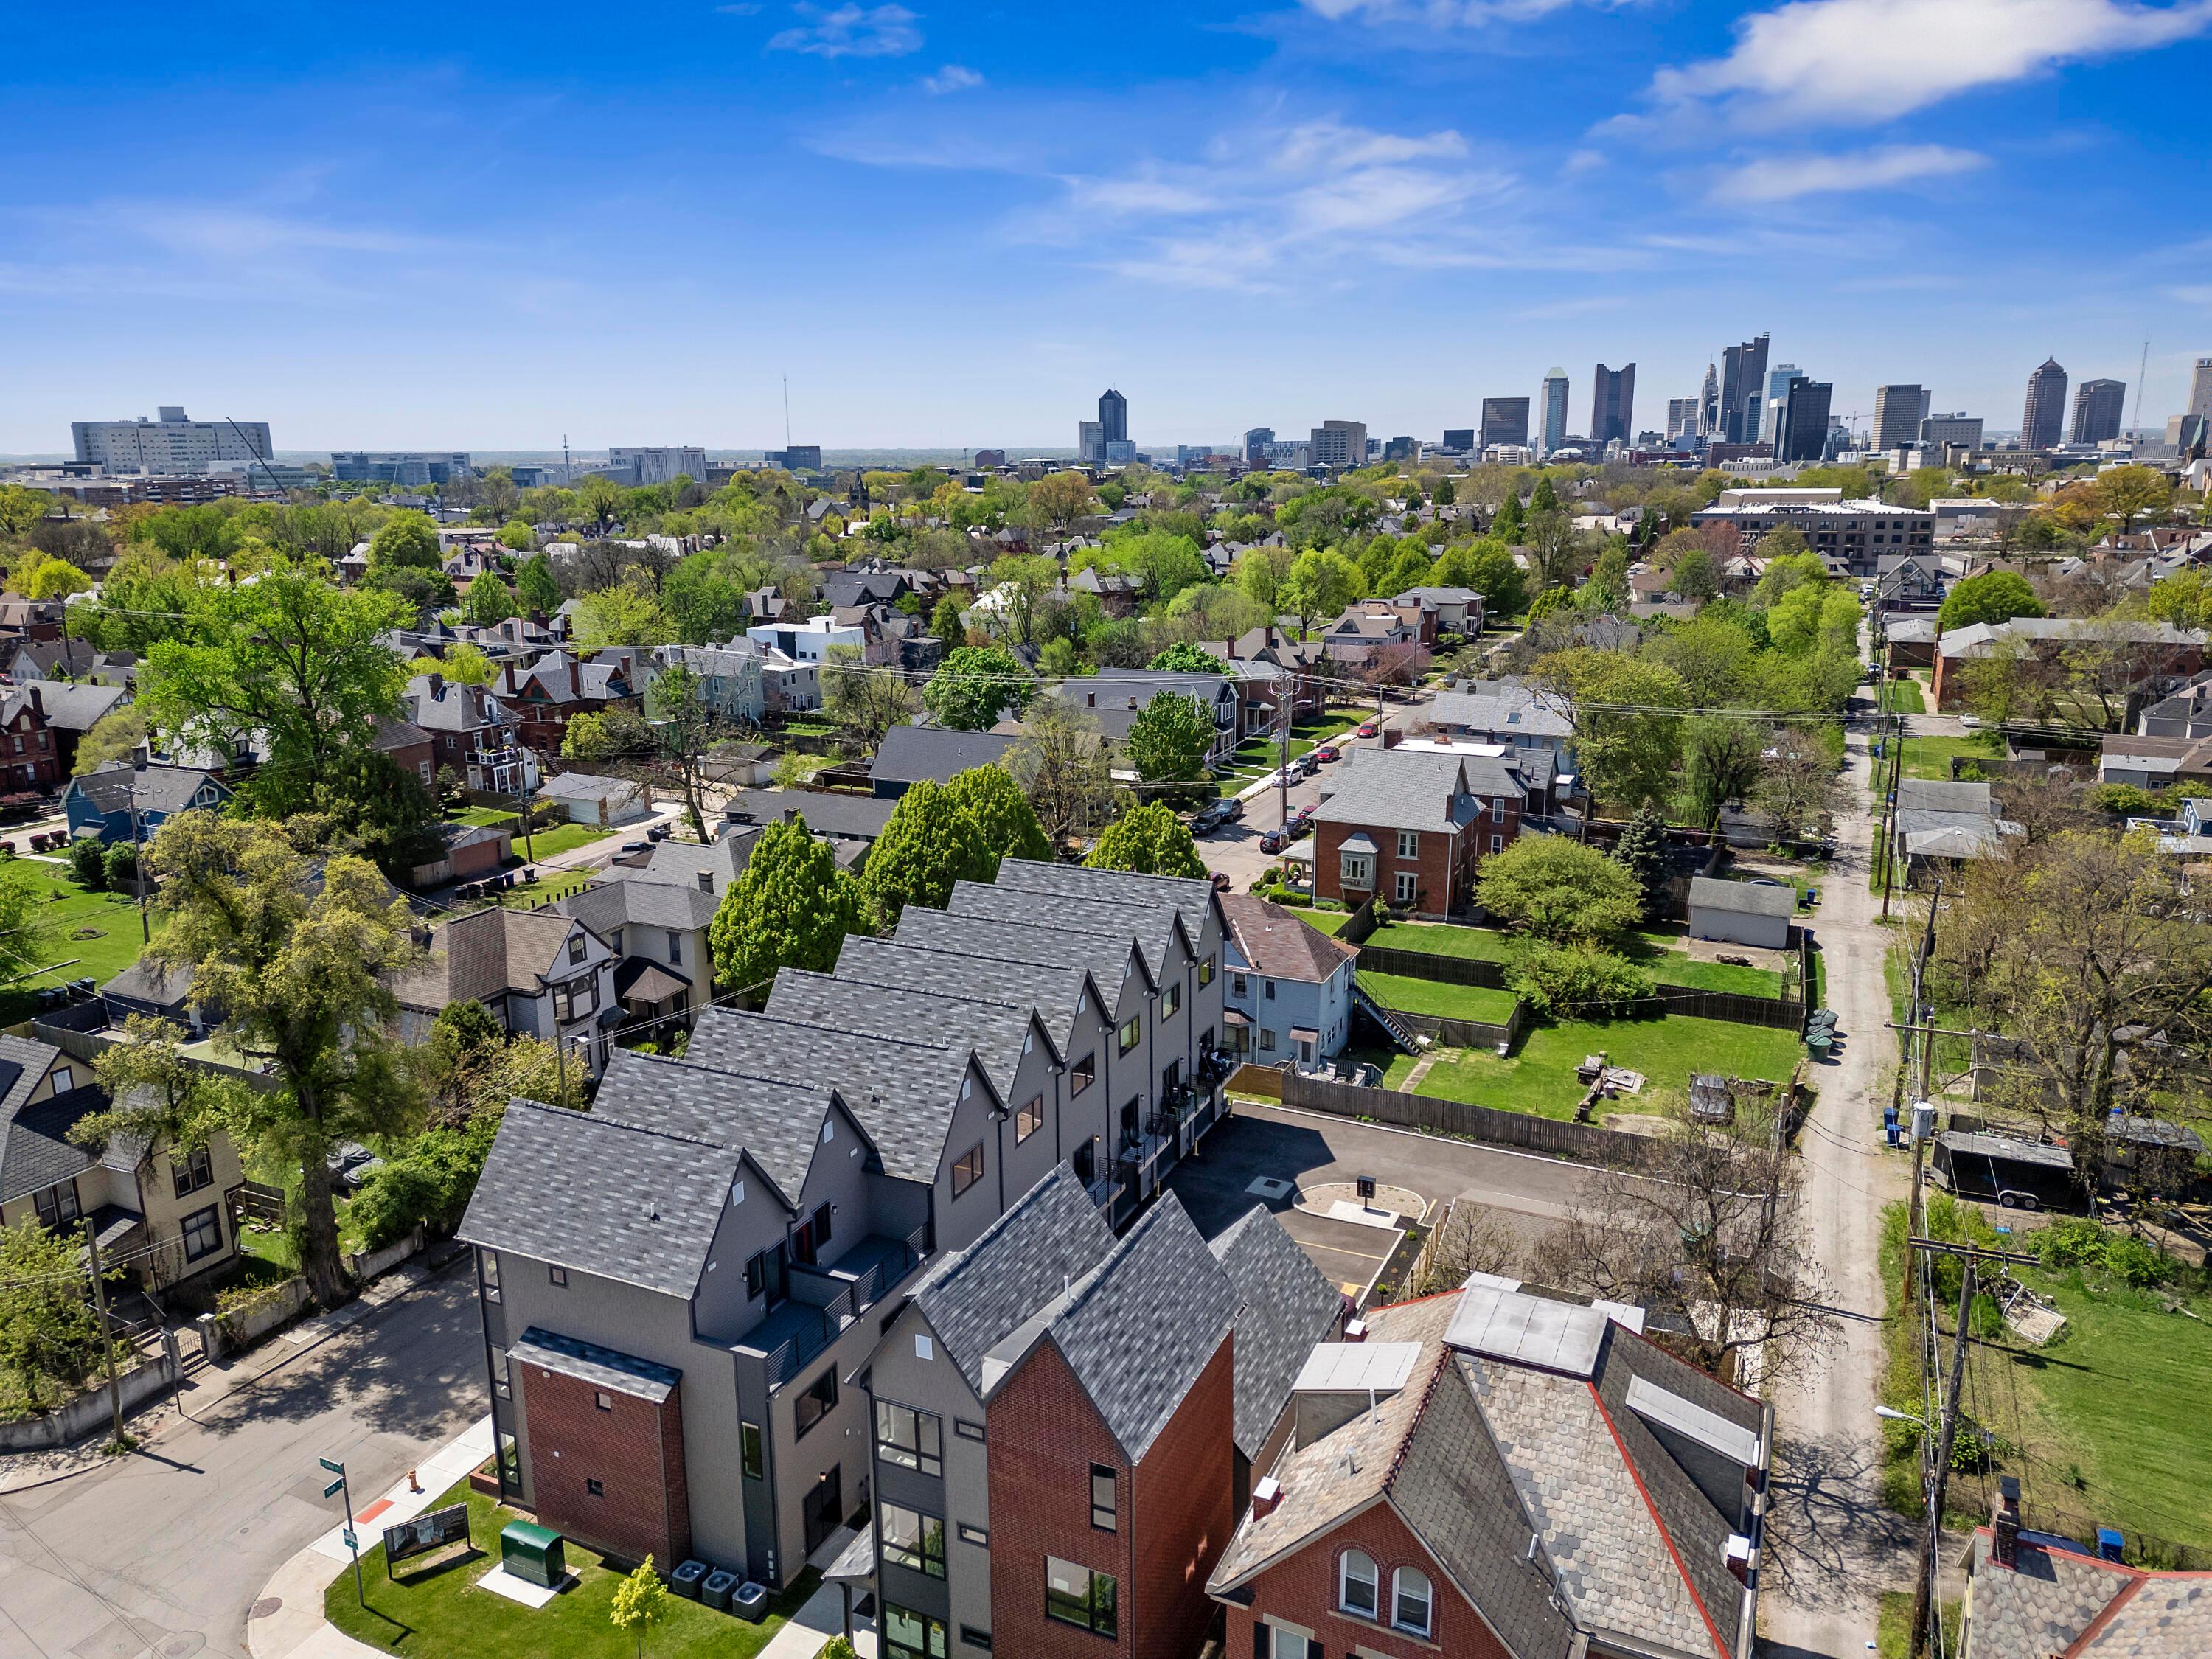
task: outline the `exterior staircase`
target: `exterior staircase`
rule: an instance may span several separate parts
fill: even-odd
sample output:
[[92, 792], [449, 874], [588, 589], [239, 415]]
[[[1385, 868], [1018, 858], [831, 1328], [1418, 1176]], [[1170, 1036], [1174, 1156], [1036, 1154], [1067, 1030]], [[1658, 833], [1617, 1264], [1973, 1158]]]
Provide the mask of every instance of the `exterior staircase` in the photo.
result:
[[1377, 1024], [1402, 1051], [1411, 1055], [1422, 1052], [1422, 1043], [1413, 1032], [1369, 994], [1355, 975], [1353, 986], [1353, 1005]]

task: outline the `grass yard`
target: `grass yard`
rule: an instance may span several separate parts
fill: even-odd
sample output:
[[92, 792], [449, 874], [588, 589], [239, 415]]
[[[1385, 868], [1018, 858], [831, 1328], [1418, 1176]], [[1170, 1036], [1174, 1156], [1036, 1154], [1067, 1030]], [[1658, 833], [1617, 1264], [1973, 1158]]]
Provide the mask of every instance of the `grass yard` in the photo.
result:
[[66, 866], [29, 857], [6, 861], [15, 879], [27, 881], [42, 899], [35, 913], [39, 925], [47, 931], [39, 954], [53, 966], [0, 991], [0, 1024], [11, 1024], [31, 1018], [36, 1009], [38, 988], [88, 977], [102, 984], [134, 963], [143, 949], [137, 901], [123, 895], [87, 891], [67, 876]]
[[[517, 1515], [469, 1489], [465, 1480], [439, 1497], [433, 1508], [467, 1501], [474, 1547], [472, 1553], [402, 1564], [403, 1582], [388, 1581], [380, 1543], [361, 1558], [367, 1608], [356, 1603], [352, 1572], [343, 1572], [325, 1591], [325, 1614], [338, 1631], [385, 1651], [425, 1659], [508, 1659], [521, 1654], [538, 1659], [632, 1659], [635, 1641], [609, 1622], [613, 1595], [622, 1575], [605, 1565], [594, 1553], [569, 1542], [565, 1561], [576, 1583], [537, 1611], [475, 1586], [481, 1575], [498, 1564], [498, 1530]], [[647, 1645], [654, 1659], [744, 1659], [760, 1651], [818, 1584], [818, 1575], [809, 1569], [786, 1594], [773, 1600], [768, 1617], [757, 1626], [671, 1595], [668, 1621], [651, 1634]], [[664, 1573], [672, 1564], [655, 1562]]]
[[1881, 712], [1893, 713], [1921, 714], [1926, 712], [1922, 687], [1917, 680], [1909, 678], [1885, 682], [1880, 706]]
[[1947, 781], [1952, 777], [1950, 763], [1954, 757], [1973, 761], [1986, 761], [1996, 757], [1995, 743], [1982, 734], [1961, 738], [1934, 737], [1912, 737], [1905, 739], [1902, 771], [1906, 778]]
[[[1785, 977], [1772, 970], [1694, 960], [1671, 948], [1678, 935], [1656, 928], [1629, 936], [1622, 952], [1650, 971], [1661, 984], [1776, 998], [1784, 994]], [[1515, 960], [1516, 942], [1512, 936], [1495, 929], [1439, 923], [1391, 922], [1376, 929], [1367, 943], [1394, 949], [1505, 963]]]
[[1351, 921], [1352, 912], [1340, 910], [1332, 911], [1302, 908], [1296, 910], [1298, 918], [1334, 938]]
[[[1609, 1111], [1663, 1113], [1686, 1097], [1687, 1079], [1693, 1069], [1786, 1081], [1802, 1053], [1798, 1040], [1788, 1031], [1678, 1015], [1657, 1020], [1542, 1022], [1529, 1029], [1516, 1053], [1504, 1060], [1487, 1050], [1443, 1050], [1414, 1092], [1563, 1120], [1570, 1118], [1585, 1088], [1574, 1073], [1583, 1056], [1603, 1050], [1610, 1063], [1641, 1071], [1648, 1079], [1644, 1093], [1607, 1103]], [[1385, 1086], [1399, 1088], [1417, 1061], [1401, 1054], [1390, 1066]]]
[[[608, 838], [616, 831], [564, 820], [532, 832], [528, 839], [529, 856], [538, 860]], [[525, 855], [526, 842], [517, 814], [488, 807], [471, 807], [452, 814], [447, 822], [473, 826], [508, 829], [514, 835], [514, 849], [518, 858]]]
[[1363, 971], [1358, 975], [1362, 989], [1386, 1008], [1441, 1018], [1503, 1024], [1509, 1019], [1516, 1000], [1510, 991], [1444, 984], [1431, 981]]
[[[1908, 1591], [1882, 1591], [1879, 1595], [1877, 1648], [1879, 1659], [1908, 1659], [1911, 1649], [1910, 1640], [1912, 1594]], [[1959, 1598], [1946, 1598], [1941, 1604], [1944, 1652], [1955, 1654], [1964, 1606]]]
[[[1372, 717], [1372, 710], [1355, 704], [1333, 708], [1318, 719], [1299, 721], [1293, 726], [1289, 751], [1291, 760], [1301, 759], [1328, 741], [1349, 735], [1362, 720]], [[1215, 775], [1227, 793], [1277, 769], [1282, 763], [1283, 749], [1279, 736], [1247, 738], [1231, 754], [1230, 769]]]

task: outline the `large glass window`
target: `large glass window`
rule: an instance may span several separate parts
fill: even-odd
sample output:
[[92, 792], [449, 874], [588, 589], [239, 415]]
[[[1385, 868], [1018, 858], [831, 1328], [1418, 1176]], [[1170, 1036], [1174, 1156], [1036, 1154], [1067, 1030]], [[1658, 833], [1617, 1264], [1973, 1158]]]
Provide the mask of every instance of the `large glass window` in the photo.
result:
[[884, 1560], [939, 1579], [945, 1576], [944, 1523], [942, 1519], [886, 1501], [879, 1504], [879, 1527]]
[[1200, 963], [1198, 976], [1198, 984], [1201, 988], [1210, 985], [1215, 977], [1217, 963], [1216, 957], [1209, 953]]
[[798, 1396], [795, 1405], [796, 1432], [802, 1437], [836, 1407], [838, 1399], [836, 1370], [833, 1364]]
[[1164, 988], [1161, 1004], [1161, 1016], [1163, 1019], [1173, 1017], [1180, 1009], [1182, 1000], [1182, 987], [1176, 983], [1170, 983]]
[[1041, 1127], [1044, 1120], [1044, 1097], [1040, 1094], [1018, 1108], [1016, 1115], [1017, 1142], [1022, 1144]]
[[1115, 1578], [1061, 1559], [1046, 1557], [1047, 1595], [1046, 1610], [1048, 1618], [1109, 1637], [1116, 1633], [1117, 1584]]
[[883, 1460], [932, 1477], [942, 1476], [941, 1420], [938, 1416], [880, 1399], [875, 1405], [875, 1426], [878, 1455]]
[[763, 1480], [765, 1475], [763, 1443], [762, 1429], [758, 1424], [741, 1421], [740, 1427], [741, 1468], [746, 1478]]
[[1344, 1611], [1370, 1620], [1377, 1618], [1379, 1601], [1379, 1573], [1373, 1559], [1363, 1552], [1354, 1549], [1346, 1551], [1340, 1559], [1339, 1606]]
[[204, 1146], [189, 1150], [175, 1149], [170, 1154], [174, 1194], [179, 1200], [211, 1184], [214, 1179], [210, 1149]]
[[1093, 1085], [1096, 1078], [1096, 1054], [1087, 1054], [1076, 1060], [1071, 1069], [1071, 1096], [1079, 1096]]
[[951, 1195], [957, 1199], [982, 1179], [985, 1169], [983, 1144], [979, 1141], [955, 1161], [951, 1174]]
[[1135, 1015], [1119, 1028], [1117, 1035], [1119, 1053], [1126, 1054], [1136, 1047], [1142, 1038], [1143, 1024], [1141, 1015]]
[[212, 1206], [184, 1218], [181, 1229], [185, 1255], [187, 1261], [195, 1261], [222, 1250], [223, 1243], [219, 1209]]
[[945, 1659], [946, 1650], [946, 1626], [938, 1620], [885, 1602], [883, 1632], [885, 1659]]

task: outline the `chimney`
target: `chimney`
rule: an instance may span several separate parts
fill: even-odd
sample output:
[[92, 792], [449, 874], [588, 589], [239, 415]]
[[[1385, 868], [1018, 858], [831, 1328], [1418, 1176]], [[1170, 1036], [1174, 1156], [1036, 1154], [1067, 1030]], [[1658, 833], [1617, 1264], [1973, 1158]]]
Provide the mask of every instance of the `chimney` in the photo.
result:
[[2020, 1484], [2017, 1476], [2005, 1475], [2000, 1479], [2000, 1492], [1993, 1517], [1991, 1559], [1994, 1564], [2011, 1570], [2017, 1567], [2017, 1547], [2020, 1528]]
[[1348, 1344], [1364, 1342], [1367, 1335], [1367, 1328], [1364, 1320], [1355, 1318], [1347, 1322], [1343, 1328], [1342, 1340]]
[[1254, 1521], [1263, 1519], [1273, 1511], [1280, 1501], [1281, 1489], [1274, 1476], [1262, 1476], [1253, 1487], [1250, 1516]]
[[43, 722], [45, 716], [41, 691], [37, 684], [33, 684], [27, 688], [30, 707]]
[[1731, 1534], [1725, 1547], [1725, 1559], [1729, 1571], [1741, 1583], [1748, 1584], [1751, 1563], [1751, 1541], [1747, 1536]]
[[428, 676], [430, 696], [434, 701], [441, 701], [445, 691], [445, 680], [442, 673], [434, 672]]

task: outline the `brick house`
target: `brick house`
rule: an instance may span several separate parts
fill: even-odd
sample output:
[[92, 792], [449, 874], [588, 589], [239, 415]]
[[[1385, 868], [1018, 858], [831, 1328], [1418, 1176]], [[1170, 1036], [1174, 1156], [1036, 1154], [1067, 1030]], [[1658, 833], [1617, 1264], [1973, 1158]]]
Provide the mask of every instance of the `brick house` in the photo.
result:
[[2205, 632], [2166, 623], [2112, 619], [2022, 617], [1998, 624], [1975, 623], [1946, 631], [1936, 642], [1932, 686], [1936, 710], [1948, 713], [1963, 707], [1966, 696], [1961, 669], [1968, 663], [2016, 650], [2047, 671], [2082, 666], [2101, 687], [2154, 701], [2177, 691], [2204, 669]]
[[1431, 915], [1453, 915], [1468, 908], [1480, 860], [1510, 845], [1528, 819], [1548, 817], [1555, 805], [1556, 761], [1549, 752], [1510, 750], [1497, 744], [1456, 748], [1444, 741], [1415, 741], [1382, 750], [1354, 750], [1323, 787], [1329, 791], [1315, 812], [1314, 878], [1316, 895], [1355, 906], [1379, 896], [1395, 906]]
[[520, 744], [520, 723], [487, 688], [450, 683], [439, 672], [416, 675], [403, 691], [402, 709], [408, 721], [431, 737], [434, 773], [449, 771], [478, 793], [517, 796], [534, 792], [540, 780], [536, 755]]
[[878, 1631], [890, 1659], [967, 1659], [987, 1652], [1180, 1659], [1197, 1652], [1212, 1618], [1203, 1581], [1228, 1534], [1254, 1456], [1273, 1456], [1291, 1378], [1311, 1340], [1335, 1330], [1342, 1299], [1267, 1212], [1256, 1207], [1209, 1247], [1170, 1194], [1118, 1242], [1072, 1172], [1058, 1166], [971, 1246], [934, 1267], [885, 1331], [862, 1375], [873, 1423], [875, 1528], [838, 1563], [837, 1576], [872, 1583], [883, 1613]]
[[1364, 1659], [1749, 1659], [1753, 1647], [1771, 1412], [1644, 1339], [1640, 1309], [1528, 1294], [1512, 1281], [1477, 1274], [1462, 1290], [1380, 1310], [1357, 1341], [1317, 1346], [1293, 1384], [1291, 1438], [1261, 1481], [1208, 1584], [1226, 1611], [1228, 1655], [1292, 1659], [1355, 1652]]
[[0, 688], [0, 792], [45, 793], [53, 789], [60, 777], [60, 763], [54, 735], [48, 726], [42, 686], [35, 684]]
[[523, 744], [544, 755], [559, 753], [569, 720], [580, 714], [629, 702], [633, 695], [624, 659], [585, 660], [563, 651], [552, 651], [527, 667], [510, 663], [502, 669], [501, 701], [518, 722]]

